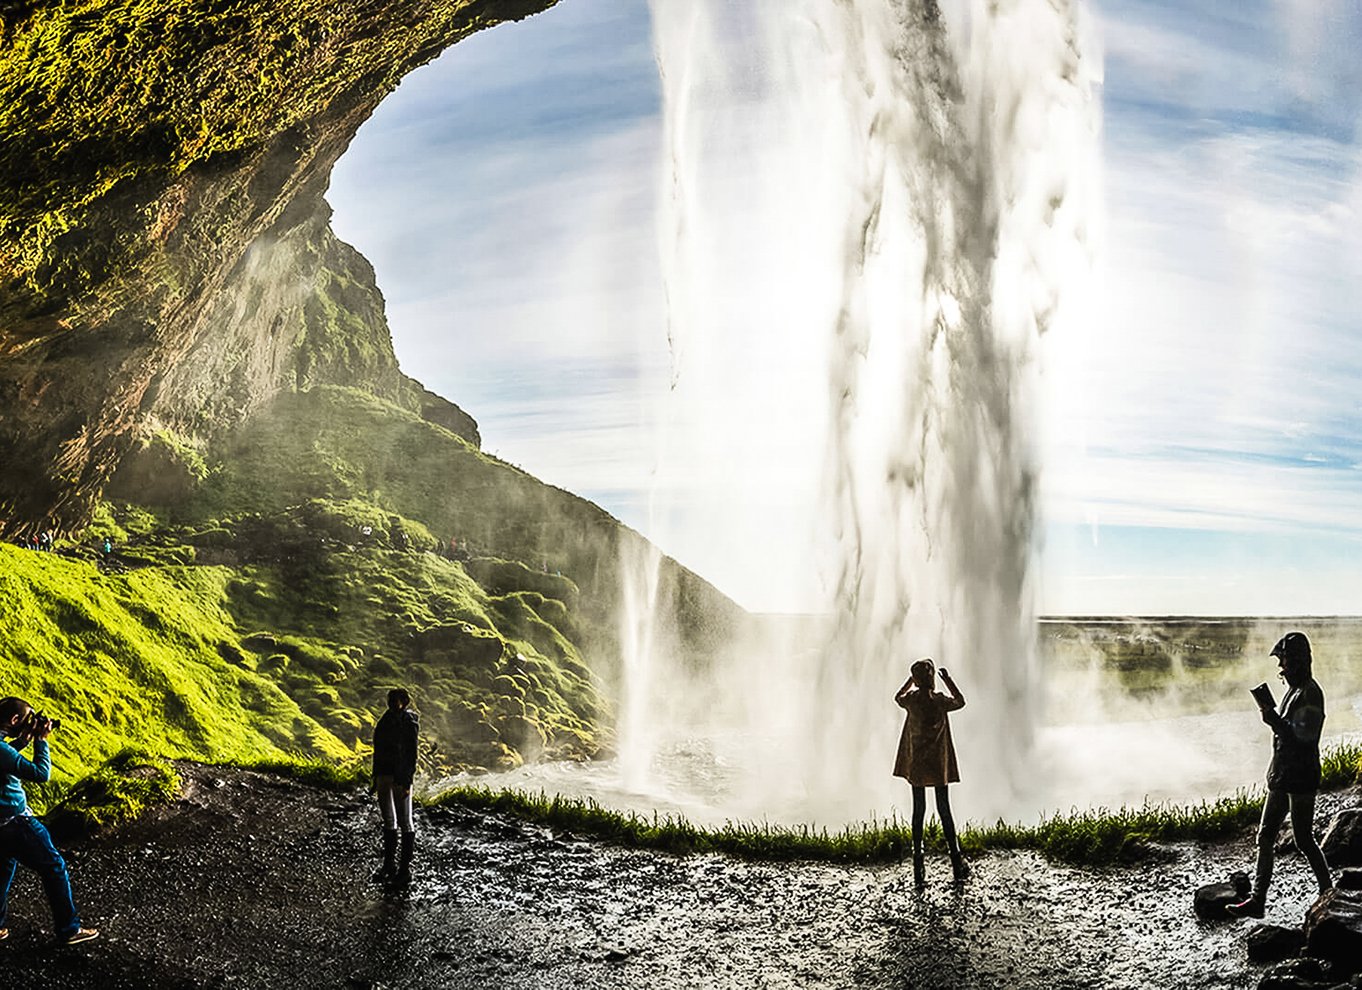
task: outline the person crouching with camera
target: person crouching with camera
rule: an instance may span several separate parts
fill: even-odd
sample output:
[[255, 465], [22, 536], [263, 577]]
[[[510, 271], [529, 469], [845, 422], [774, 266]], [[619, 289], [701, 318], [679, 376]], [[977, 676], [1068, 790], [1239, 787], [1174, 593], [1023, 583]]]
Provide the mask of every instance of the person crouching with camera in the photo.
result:
[[[84, 942], [98, 937], [97, 929], [83, 927], [74, 905], [66, 862], [55, 847], [45, 826], [30, 813], [23, 787], [24, 780], [42, 784], [50, 778], [51, 763], [47, 738], [57, 723], [34, 712], [28, 703], [16, 697], [0, 698], [0, 940], [7, 938], [8, 895], [19, 863], [39, 874], [51, 910], [58, 940], [66, 945]], [[30, 741], [34, 744], [32, 761], [20, 753]]]

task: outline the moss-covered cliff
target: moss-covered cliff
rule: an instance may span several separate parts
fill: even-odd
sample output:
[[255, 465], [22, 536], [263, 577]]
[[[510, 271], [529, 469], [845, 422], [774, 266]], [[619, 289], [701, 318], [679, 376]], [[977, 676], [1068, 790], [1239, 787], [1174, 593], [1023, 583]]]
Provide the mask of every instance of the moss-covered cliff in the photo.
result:
[[[473, 418], [399, 369], [371, 266], [331, 232], [324, 194], [331, 168], [361, 123], [404, 74], [473, 31], [547, 7], [553, 0], [295, 0], [71, 0], [0, 4], [0, 537], [55, 531], [58, 555], [0, 553], [0, 688], [65, 714], [74, 773], [131, 744], [197, 758], [254, 759], [288, 751], [334, 759], [360, 753], [387, 686], [412, 685], [426, 720], [430, 766], [502, 766], [540, 755], [587, 757], [610, 745], [612, 683], [619, 664], [620, 553], [635, 556], [642, 539], [597, 507], [482, 454]], [[695, 574], [662, 562], [659, 645], [693, 664], [723, 647], [742, 613]]]
[[[551, 0], [365, 0], [342, 4], [303, 0], [80, 0], [0, 4], [0, 410], [0, 535], [17, 534], [46, 519], [63, 531], [81, 524], [101, 488], [150, 415], [200, 430], [225, 428], [279, 391], [323, 381], [360, 385], [418, 412], [425, 404], [450, 419], [459, 418], [398, 372], [382, 322], [337, 319], [336, 295], [355, 288], [356, 257], [331, 239], [323, 195], [332, 166], [362, 122], [404, 74], [476, 30], [551, 6]], [[199, 397], [230, 385], [205, 408]]]

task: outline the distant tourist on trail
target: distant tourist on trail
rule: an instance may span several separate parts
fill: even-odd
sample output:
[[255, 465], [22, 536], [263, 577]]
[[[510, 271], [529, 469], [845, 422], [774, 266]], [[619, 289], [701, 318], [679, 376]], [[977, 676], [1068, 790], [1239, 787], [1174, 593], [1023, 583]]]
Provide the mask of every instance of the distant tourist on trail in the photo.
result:
[[[412, 800], [412, 788], [416, 765], [419, 727], [417, 713], [410, 711], [411, 697], [405, 689], [396, 688], [388, 692], [387, 709], [376, 724], [373, 739], [373, 783], [383, 822], [383, 862], [373, 879], [377, 882], [392, 880], [405, 884], [411, 877], [410, 868], [415, 842]], [[398, 853], [399, 829], [401, 833], [400, 858]]]
[[[52, 913], [58, 941], [67, 944], [84, 942], [98, 937], [97, 929], [83, 927], [74, 905], [66, 863], [52, 842], [48, 830], [30, 813], [22, 781], [43, 783], [49, 780], [51, 767], [47, 738], [57, 723], [34, 712], [28, 703], [16, 697], [0, 699], [0, 941], [8, 937], [7, 917], [8, 897], [17, 866], [21, 864], [39, 874]], [[26, 759], [20, 752], [32, 740], [33, 760]], [[17, 741], [13, 746], [4, 740], [12, 737]]]
[[110, 537], [106, 536], [103, 540], [102, 547], [102, 552], [106, 557], [111, 555], [113, 551], [113, 544]]
[[1272, 876], [1276, 838], [1289, 810], [1296, 846], [1309, 862], [1322, 894], [1333, 886], [1328, 866], [1313, 834], [1314, 806], [1321, 779], [1319, 744], [1325, 715], [1323, 691], [1312, 676], [1312, 650], [1306, 634], [1297, 631], [1288, 633], [1275, 644], [1270, 655], [1278, 659], [1279, 675], [1287, 683], [1287, 692], [1276, 708], [1266, 682], [1253, 689], [1263, 720], [1273, 731], [1273, 754], [1267, 775], [1267, 792], [1257, 837], [1256, 874], [1250, 897], [1225, 909], [1233, 916], [1261, 918], [1265, 912], [1266, 897]]
[[895, 694], [895, 701], [906, 713], [893, 774], [907, 780], [912, 789], [912, 826], [914, 877], [918, 886], [925, 884], [925, 867], [923, 855], [923, 830], [926, 808], [925, 787], [934, 787], [937, 810], [956, 881], [963, 881], [970, 873], [969, 867], [961, 852], [949, 803], [947, 786], [960, 780], [947, 714], [964, 707], [966, 700], [946, 670], [942, 667], [938, 672], [950, 695], [934, 691], [936, 670], [931, 659], [920, 659], [911, 665], [911, 676]]

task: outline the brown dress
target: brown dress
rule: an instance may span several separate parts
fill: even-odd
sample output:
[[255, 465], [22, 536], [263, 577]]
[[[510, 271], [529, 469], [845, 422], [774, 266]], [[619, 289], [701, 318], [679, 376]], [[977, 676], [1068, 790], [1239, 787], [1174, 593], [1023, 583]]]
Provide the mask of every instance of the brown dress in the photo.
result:
[[951, 736], [947, 713], [963, 707], [964, 701], [935, 691], [927, 692], [914, 686], [896, 696], [895, 701], [907, 711], [893, 773], [915, 786], [933, 787], [958, 782], [960, 778]]

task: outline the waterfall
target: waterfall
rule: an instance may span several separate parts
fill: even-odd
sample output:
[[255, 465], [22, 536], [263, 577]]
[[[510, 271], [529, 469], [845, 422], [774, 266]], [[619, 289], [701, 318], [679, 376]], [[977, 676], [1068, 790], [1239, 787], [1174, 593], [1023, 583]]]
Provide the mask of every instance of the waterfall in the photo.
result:
[[[800, 790], [823, 817], [856, 815], [902, 803], [906, 787], [888, 777], [901, 715], [891, 701], [914, 659], [927, 655], [951, 670], [970, 702], [954, 720], [970, 813], [1001, 814], [1028, 788], [1028, 752], [1037, 716], [1034, 591], [1039, 463], [1036, 438], [1039, 341], [1070, 288], [1088, 277], [1097, 188], [1096, 59], [1084, 51], [1084, 21], [1078, 0], [976, 0], [940, 6], [933, 0], [651, 0], [663, 87], [666, 154], [661, 229], [676, 393], [713, 394], [769, 362], [733, 369], [734, 335], [750, 335], [787, 376], [774, 390], [804, 403], [768, 431], [799, 430], [807, 462], [822, 470], [801, 517], [822, 568], [834, 630], [807, 663], [770, 656], [747, 715], [752, 727], [787, 726], [778, 744], [801, 779], [778, 784]], [[723, 315], [737, 306], [746, 316], [739, 327]], [[754, 690], [750, 668], [733, 692]]]

